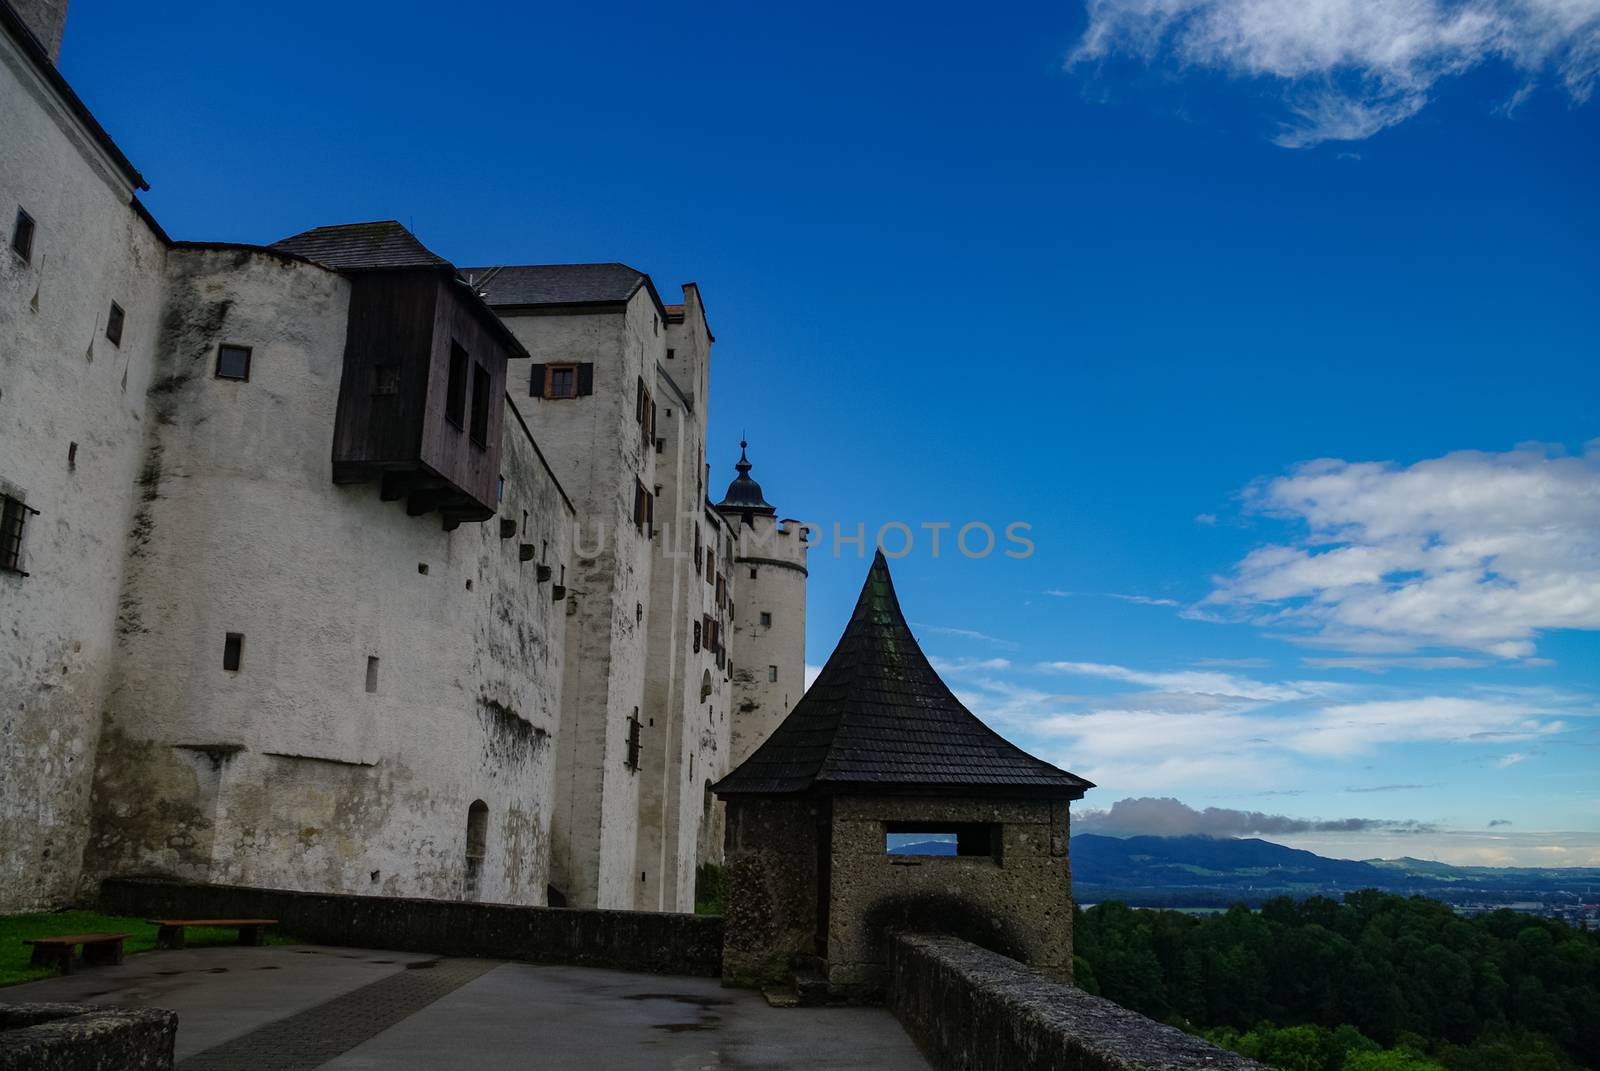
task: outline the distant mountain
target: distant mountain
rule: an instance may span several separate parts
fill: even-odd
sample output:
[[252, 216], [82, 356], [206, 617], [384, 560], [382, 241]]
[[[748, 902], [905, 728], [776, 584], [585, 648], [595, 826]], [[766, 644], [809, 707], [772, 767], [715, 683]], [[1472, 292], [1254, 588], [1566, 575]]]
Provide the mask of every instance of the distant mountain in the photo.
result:
[[895, 855], [930, 856], [955, 856], [957, 852], [957, 846], [955, 840], [940, 840], [938, 841], [925, 841], [896, 845], [887, 849], [888, 854]]
[[1224, 906], [1241, 900], [1255, 904], [1275, 896], [1341, 895], [1365, 887], [1398, 893], [1424, 895], [1452, 902], [1508, 903], [1523, 901], [1594, 899], [1600, 896], [1600, 868], [1549, 869], [1462, 867], [1416, 859], [1354, 861], [1335, 859], [1257, 839], [1233, 839], [1198, 836], [1119, 838], [1083, 833], [1070, 839], [1075, 898], [1086, 904], [1112, 898], [1147, 906]]

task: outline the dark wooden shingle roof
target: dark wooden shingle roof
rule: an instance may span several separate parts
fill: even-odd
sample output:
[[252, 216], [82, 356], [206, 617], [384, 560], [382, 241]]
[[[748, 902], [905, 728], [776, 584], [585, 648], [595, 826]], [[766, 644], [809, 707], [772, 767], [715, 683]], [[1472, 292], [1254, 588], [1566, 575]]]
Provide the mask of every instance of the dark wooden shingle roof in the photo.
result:
[[328, 267], [344, 271], [385, 270], [408, 268], [438, 268], [453, 269], [449, 262], [430, 251], [402, 224], [393, 220], [319, 227], [273, 243], [273, 248], [299, 255]]
[[471, 267], [459, 269], [461, 276], [480, 292], [490, 306], [502, 309], [556, 307], [613, 306], [627, 303], [641, 287], [646, 289], [663, 319], [670, 319], [649, 276], [626, 264], [606, 263]]
[[920, 792], [937, 795], [1022, 796], [1077, 799], [1093, 784], [1032, 756], [999, 736], [962, 705], [928, 663], [902, 615], [884, 556], [878, 552], [845, 633], [817, 679], [770, 738], [713, 789], [721, 797], [791, 795], [816, 792], [860, 794]]

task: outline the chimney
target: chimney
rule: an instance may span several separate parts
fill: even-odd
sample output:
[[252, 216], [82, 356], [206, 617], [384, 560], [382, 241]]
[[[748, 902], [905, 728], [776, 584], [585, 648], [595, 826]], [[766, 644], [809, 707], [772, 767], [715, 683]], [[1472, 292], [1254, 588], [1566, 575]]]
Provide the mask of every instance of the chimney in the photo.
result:
[[11, 6], [44, 47], [53, 63], [58, 63], [67, 14], [68, 0], [10, 0]]

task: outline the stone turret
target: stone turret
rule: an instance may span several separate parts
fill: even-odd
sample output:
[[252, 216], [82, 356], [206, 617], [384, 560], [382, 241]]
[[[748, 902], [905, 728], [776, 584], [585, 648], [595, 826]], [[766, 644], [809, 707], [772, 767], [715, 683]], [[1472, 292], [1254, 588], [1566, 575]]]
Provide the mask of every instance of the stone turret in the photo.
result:
[[738, 533], [735, 553], [733, 647], [738, 659], [733, 670], [733, 722], [729, 757], [730, 767], [740, 764], [782, 721], [805, 691], [806, 529], [796, 521], [778, 519], [776, 508], [766, 501], [761, 486], [752, 478], [747, 441], [742, 441], [736, 476], [716, 508]]
[[885, 937], [894, 930], [957, 935], [1070, 981], [1072, 960], [1068, 806], [1093, 784], [1026, 753], [1001, 737], [966, 709], [934, 671], [905, 624], [882, 551], [878, 552], [843, 637], [811, 688], [771, 736], [712, 790], [727, 804], [726, 853], [729, 886], [723, 977], [726, 985], [782, 986], [790, 973], [824, 981], [830, 999], [871, 999], [885, 983]]

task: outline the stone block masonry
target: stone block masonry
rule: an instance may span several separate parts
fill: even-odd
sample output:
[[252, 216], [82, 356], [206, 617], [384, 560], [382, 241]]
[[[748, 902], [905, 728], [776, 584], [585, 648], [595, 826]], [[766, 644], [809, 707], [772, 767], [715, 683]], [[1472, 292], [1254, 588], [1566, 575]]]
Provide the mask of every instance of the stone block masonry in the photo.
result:
[[937, 1071], [1172, 1071], [1202, 1067], [1214, 1071], [1266, 1071], [1265, 1066], [1053, 979], [1049, 974], [955, 938], [901, 934], [888, 941], [889, 969], [888, 1004]]
[[159, 1009], [136, 1009], [60, 1003], [35, 1004], [0, 1005], [0, 1071], [142, 1071], [169, 1071], [173, 1066], [177, 1013]]
[[197, 918], [248, 916], [277, 918], [282, 931], [314, 943], [438, 954], [714, 977], [721, 973], [723, 921], [720, 917], [671, 913], [526, 907], [473, 902], [310, 893], [237, 886], [199, 884], [115, 877], [101, 883], [99, 907], [106, 912], [131, 916]]

